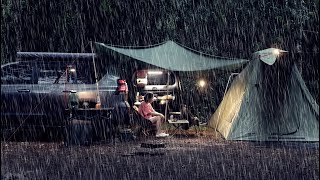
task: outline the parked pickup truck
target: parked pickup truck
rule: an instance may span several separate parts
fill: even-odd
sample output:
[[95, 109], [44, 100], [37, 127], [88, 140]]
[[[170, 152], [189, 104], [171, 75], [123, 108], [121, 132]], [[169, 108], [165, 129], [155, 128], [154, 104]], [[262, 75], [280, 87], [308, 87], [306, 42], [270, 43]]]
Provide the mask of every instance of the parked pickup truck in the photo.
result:
[[112, 121], [119, 121], [126, 115], [128, 107], [127, 98], [128, 90], [126, 81], [120, 77], [121, 70], [109, 65], [103, 58], [99, 58], [96, 54], [86, 53], [58, 53], [18, 52], [17, 57], [17, 61], [1, 65], [1, 131], [2, 135], [11, 135], [19, 130], [24, 129], [40, 131], [43, 133], [48, 133], [47, 129], [54, 129], [63, 127], [67, 116], [66, 111], [72, 103], [70, 98], [73, 92], [76, 94], [76, 108], [114, 108]]

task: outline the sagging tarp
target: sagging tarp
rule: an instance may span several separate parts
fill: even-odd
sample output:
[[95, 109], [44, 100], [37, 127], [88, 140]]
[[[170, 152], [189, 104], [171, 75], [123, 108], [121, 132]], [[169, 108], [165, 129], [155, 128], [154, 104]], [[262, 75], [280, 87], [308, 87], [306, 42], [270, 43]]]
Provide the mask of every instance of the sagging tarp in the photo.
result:
[[175, 71], [195, 71], [215, 69], [235, 69], [241, 67], [248, 62], [248, 60], [242, 59], [233, 58], [229, 58], [214, 56], [202, 53], [183, 46], [172, 41], [168, 41], [161, 44], [145, 47], [118, 47], [101, 43], [96, 43], [96, 47], [97, 53], [104, 52], [113, 51], [140, 61], [157, 66], [158, 67]]
[[273, 49], [256, 52], [255, 57], [241, 73], [235, 79], [215, 112], [210, 119], [208, 124], [222, 134], [225, 139], [230, 140], [274, 141], [319, 141], [319, 106], [309, 92], [294, 62], [290, 59], [279, 56], [275, 62], [269, 61], [266, 62], [265, 56], [268, 51], [270, 56]]

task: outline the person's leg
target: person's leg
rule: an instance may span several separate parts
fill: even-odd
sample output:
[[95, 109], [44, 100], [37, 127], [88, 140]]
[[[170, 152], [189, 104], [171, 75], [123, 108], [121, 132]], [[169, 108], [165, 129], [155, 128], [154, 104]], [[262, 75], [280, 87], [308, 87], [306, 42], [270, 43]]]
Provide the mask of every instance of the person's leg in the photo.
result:
[[162, 118], [159, 116], [153, 116], [155, 117], [151, 117], [149, 120], [153, 123], [156, 124], [156, 128], [157, 130], [156, 134], [160, 134], [161, 132]]

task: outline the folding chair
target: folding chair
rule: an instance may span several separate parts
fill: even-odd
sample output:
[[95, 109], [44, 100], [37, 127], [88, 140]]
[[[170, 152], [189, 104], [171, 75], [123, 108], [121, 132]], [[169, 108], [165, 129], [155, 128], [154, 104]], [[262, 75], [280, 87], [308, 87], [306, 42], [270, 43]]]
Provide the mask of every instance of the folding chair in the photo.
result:
[[136, 106], [133, 106], [132, 116], [132, 120], [134, 125], [138, 126], [136, 131], [135, 129], [135, 131], [137, 135], [144, 134], [145, 136], [154, 135], [156, 134], [156, 126], [149, 120], [145, 118], [141, 115], [139, 114], [138, 109]]

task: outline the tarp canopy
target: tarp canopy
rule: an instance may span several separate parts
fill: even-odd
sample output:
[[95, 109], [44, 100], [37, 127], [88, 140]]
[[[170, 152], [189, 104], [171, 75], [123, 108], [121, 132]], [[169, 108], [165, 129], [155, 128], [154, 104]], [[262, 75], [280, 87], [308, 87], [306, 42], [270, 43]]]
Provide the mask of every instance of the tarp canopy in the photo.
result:
[[172, 41], [168, 41], [161, 44], [151, 46], [143, 47], [118, 47], [101, 43], [96, 43], [97, 53], [104, 52], [113, 51], [140, 61], [160, 67], [166, 69], [174, 71], [195, 71], [215, 69], [233, 69], [242, 67], [242, 66], [249, 61], [245, 59], [229, 58], [214, 56], [199, 52], [183, 46]]
[[255, 57], [235, 79], [223, 99], [219, 106], [209, 121], [208, 125], [218, 131], [228, 140], [242, 140], [265, 141], [319, 141], [319, 106], [308, 90], [293, 60], [288, 58], [276, 57], [277, 61], [273, 63], [264, 59], [274, 49], [269, 49], [255, 53]]

